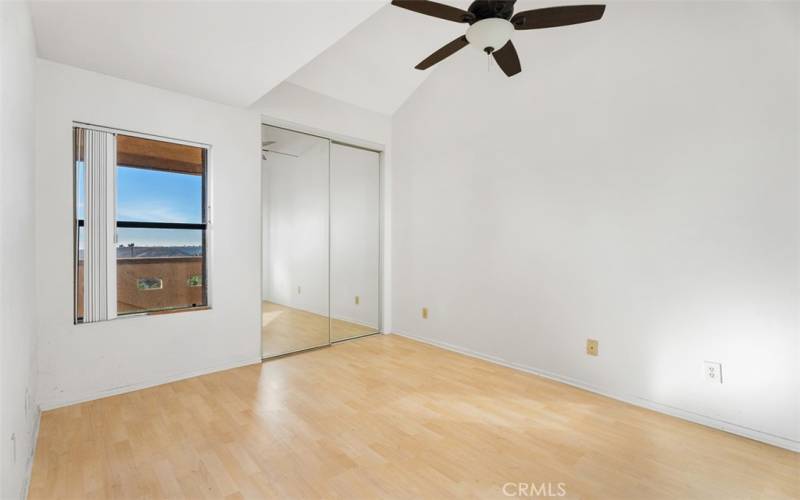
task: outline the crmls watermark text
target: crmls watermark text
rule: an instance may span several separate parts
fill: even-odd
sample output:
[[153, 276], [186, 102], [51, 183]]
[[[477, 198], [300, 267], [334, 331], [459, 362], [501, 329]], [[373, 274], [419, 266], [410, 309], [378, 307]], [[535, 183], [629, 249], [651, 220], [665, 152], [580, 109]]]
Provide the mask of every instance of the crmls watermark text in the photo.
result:
[[552, 482], [543, 482], [539, 483], [531, 482], [508, 482], [503, 485], [502, 489], [504, 496], [515, 497], [561, 497], [566, 496], [567, 492], [565, 483], [561, 482], [556, 483]]

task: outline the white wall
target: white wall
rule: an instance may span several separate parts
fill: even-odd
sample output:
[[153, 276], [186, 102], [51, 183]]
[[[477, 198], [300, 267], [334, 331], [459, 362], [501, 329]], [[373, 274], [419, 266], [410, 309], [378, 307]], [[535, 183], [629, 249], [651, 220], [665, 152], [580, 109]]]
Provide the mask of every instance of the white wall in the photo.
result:
[[[36, 271], [33, 258], [35, 245], [34, 194], [34, 115], [35, 44], [28, 3], [0, 2], [0, 499], [24, 498], [32, 461], [38, 413], [35, 403], [36, 389], [35, 283]], [[12, 433], [15, 437], [15, 445], [11, 440]]]
[[382, 311], [382, 331], [391, 333], [392, 311], [392, 287], [391, 258], [392, 246], [391, 233], [391, 188], [392, 170], [391, 117], [361, 108], [312, 91], [294, 84], [284, 82], [272, 90], [251, 106], [251, 109], [261, 114], [266, 123], [282, 126], [320, 135], [348, 143], [380, 150], [382, 167], [381, 188], [382, 220], [381, 261], [382, 276], [381, 291]]
[[[797, 418], [795, 421], [795, 433], [796, 439], [800, 439], [800, 338], [795, 341], [795, 352], [796, 356], [795, 369], [795, 376], [797, 380], [798, 389], [795, 394], [795, 405]], [[798, 81], [800, 81], [800, 7], [795, 8], [795, 33], [799, 35], [795, 37], [795, 49], [796, 73]], [[794, 143], [795, 147], [795, 161], [800, 168], [800, 85], [796, 85], [795, 89], [797, 93], [797, 112], [795, 115], [795, 124], [797, 127], [797, 138]], [[800, 266], [797, 266], [797, 281], [800, 282]], [[797, 310], [800, 311], [800, 294], [798, 294]], [[796, 200], [798, 205], [797, 210], [800, 214], [800, 197]]]
[[[259, 167], [260, 131], [258, 114], [42, 60], [37, 67], [36, 197], [39, 340], [40, 400], [44, 409], [229, 367], [260, 361], [259, 240], [260, 174]], [[73, 326], [72, 321], [72, 214], [71, 129], [73, 120], [211, 144], [211, 214], [209, 272], [211, 310], [119, 319], [114, 321]]]
[[[795, 53], [796, 69], [795, 73], [798, 82], [795, 86], [796, 94], [796, 108], [795, 121], [796, 129], [795, 152], [795, 161], [800, 169], [800, 7], [795, 7]], [[800, 332], [798, 332], [795, 344], [795, 351], [796, 359], [794, 364], [795, 368], [794, 374], [797, 385], [797, 389], [795, 393], [795, 415], [797, 416], [795, 420], [795, 439], [800, 441]], [[800, 313], [800, 294], [797, 295], [797, 309], [799, 315]], [[797, 282], [800, 283], [800, 265], [797, 265]], [[800, 212], [800, 197], [797, 200], [797, 208], [799, 214]], [[800, 175], [797, 180], [800, 181]]]
[[264, 238], [262, 273], [265, 281], [262, 287], [263, 299], [271, 302], [328, 316], [329, 312], [329, 249], [328, 245], [329, 201], [328, 193], [329, 179], [328, 167], [329, 155], [327, 140], [309, 138], [310, 148], [297, 158], [276, 153], [267, 153], [267, 159], [262, 162], [263, 175], [262, 182]]
[[348, 137], [360, 141], [368, 141], [385, 146], [390, 138], [391, 118], [388, 116], [349, 104], [288, 82], [283, 82], [253, 104], [250, 108], [270, 118], [302, 125], [306, 127], [338, 135], [341, 140]]
[[[393, 121], [393, 320], [395, 331], [532, 370], [628, 400], [792, 448], [799, 449], [798, 311], [800, 284], [798, 149], [798, 5], [785, 3], [668, 3], [611, 3], [601, 23], [514, 34], [524, 72], [509, 80], [496, 69], [486, 73], [485, 58], [467, 48], [440, 66], [396, 114]], [[702, 360], [722, 362], [724, 385], [715, 385], [703, 380]], [[587, 337], [600, 340], [599, 358], [583, 354]], [[431, 308], [428, 321], [419, 317], [422, 306]]]

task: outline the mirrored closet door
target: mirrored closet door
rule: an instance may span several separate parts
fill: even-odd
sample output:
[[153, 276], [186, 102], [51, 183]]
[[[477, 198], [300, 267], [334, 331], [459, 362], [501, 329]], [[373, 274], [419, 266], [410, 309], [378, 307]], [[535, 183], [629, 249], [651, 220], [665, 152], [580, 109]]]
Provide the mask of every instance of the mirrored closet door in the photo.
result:
[[336, 143], [331, 143], [331, 338], [335, 341], [358, 337], [378, 332], [380, 327], [379, 278], [380, 257], [379, 253], [380, 207], [379, 193], [380, 183], [380, 158], [377, 152]]
[[328, 139], [265, 125], [262, 129], [262, 354], [266, 358], [327, 345], [334, 342], [376, 333], [380, 330], [380, 157], [378, 152], [332, 142]]
[[329, 344], [329, 140], [274, 127], [262, 126], [262, 357], [270, 357]]

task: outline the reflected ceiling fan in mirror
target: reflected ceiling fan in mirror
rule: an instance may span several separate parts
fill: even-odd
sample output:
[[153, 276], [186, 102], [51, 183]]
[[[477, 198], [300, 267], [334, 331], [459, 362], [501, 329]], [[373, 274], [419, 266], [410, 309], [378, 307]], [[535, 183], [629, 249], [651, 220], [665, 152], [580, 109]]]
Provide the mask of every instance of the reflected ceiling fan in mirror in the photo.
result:
[[457, 38], [436, 51], [415, 66], [416, 69], [425, 70], [470, 44], [492, 56], [505, 74], [509, 77], [521, 72], [521, 63], [510, 37], [515, 30], [524, 30], [548, 28], [584, 23], [601, 19], [606, 5], [578, 5], [543, 8], [513, 13], [516, 0], [474, 0], [467, 11], [455, 7], [431, 1], [421, 0], [392, 0], [393, 5], [422, 14], [459, 23], [465, 23], [470, 25], [465, 34]]

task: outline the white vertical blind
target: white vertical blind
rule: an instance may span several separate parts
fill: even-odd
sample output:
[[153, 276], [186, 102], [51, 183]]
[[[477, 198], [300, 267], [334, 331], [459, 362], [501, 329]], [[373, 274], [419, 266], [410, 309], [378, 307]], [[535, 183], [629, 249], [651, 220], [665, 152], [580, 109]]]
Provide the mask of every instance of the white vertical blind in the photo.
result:
[[84, 276], [84, 322], [95, 322], [115, 318], [117, 313], [116, 302], [116, 253], [115, 244], [116, 222], [115, 207], [116, 139], [115, 134], [102, 131], [78, 128], [83, 148], [82, 154], [85, 167], [85, 176], [86, 196]]

